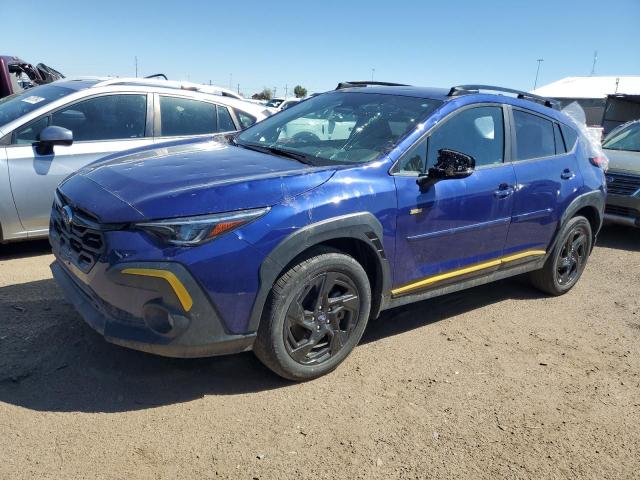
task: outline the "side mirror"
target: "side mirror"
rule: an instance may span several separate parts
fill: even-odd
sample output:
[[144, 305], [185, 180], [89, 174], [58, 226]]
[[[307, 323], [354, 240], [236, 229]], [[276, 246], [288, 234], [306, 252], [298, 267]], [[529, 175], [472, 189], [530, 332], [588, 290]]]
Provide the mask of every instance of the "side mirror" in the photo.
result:
[[42, 130], [38, 136], [38, 139], [36, 143], [36, 150], [39, 155], [51, 155], [53, 152], [53, 147], [56, 145], [70, 146], [73, 142], [73, 132], [63, 127], [55, 126], [48, 126]]
[[436, 165], [428, 170], [429, 177], [440, 179], [456, 179], [465, 178], [471, 175], [475, 168], [475, 160], [472, 156], [456, 151], [448, 149], [442, 149], [438, 151]]

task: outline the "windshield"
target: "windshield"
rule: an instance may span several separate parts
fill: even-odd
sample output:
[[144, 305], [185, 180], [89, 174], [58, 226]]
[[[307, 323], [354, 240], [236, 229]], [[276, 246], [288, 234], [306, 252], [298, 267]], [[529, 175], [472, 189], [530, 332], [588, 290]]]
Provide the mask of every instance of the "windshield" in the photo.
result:
[[603, 143], [603, 148], [615, 150], [636, 151], [640, 151], [640, 122], [636, 122], [614, 133]]
[[271, 107], [277, 107], [284, 101], [281, 99], [271, 99], [266, 105], [266, 106]]
[[369, 162], [376, 159], [396, 146], [399, 141], [419, 123], [424, 121], [442, 102], [437, 100], [396, 95], [343, 92], [336, 92], [315, 97], [299, 103], [247, 129], [236, 138], [236, 143], [242, 146], [268, 149], [274, 153], [279, 150], [303, 156], [308, 163], [322, 165]]
[[26, 114], [50, 103], [75, 91], [75, 90], [63, 87], [51, 85], [42, 85], [17, 94], [0, 99], [0, 126], [7, 124], [17, 119]]

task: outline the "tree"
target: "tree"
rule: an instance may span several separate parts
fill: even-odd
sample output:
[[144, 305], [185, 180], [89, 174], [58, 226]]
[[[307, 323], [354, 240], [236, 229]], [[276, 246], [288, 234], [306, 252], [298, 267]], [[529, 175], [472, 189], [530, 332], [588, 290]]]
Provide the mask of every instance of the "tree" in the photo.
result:
[[261, 100], [271, 100], [272, 96], [273, 96], [272, 91], [266, 88], [265, 87], [262, 91], [262, 92], [252, 95], [252, 99]]
[[302, 98], [306, 97], [307, 93], [307, 89], [301, 86], [302, 85], [297, 85], [294, 89], [294, 93], [297, 98]]

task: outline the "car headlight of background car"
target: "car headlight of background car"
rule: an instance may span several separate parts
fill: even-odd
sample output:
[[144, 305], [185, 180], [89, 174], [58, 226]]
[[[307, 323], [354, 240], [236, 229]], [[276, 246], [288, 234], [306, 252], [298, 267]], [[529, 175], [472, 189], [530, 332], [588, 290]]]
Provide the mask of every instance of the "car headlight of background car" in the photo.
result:
[[251, 209], [225, 213], [169, 219], [151, 222], [137, 223], [135, 227], [152, 234], [168, 244], [180, 246], [196, 246], [212, 240], [239, 227], [259, 218], [269, 211], [269, 207]]

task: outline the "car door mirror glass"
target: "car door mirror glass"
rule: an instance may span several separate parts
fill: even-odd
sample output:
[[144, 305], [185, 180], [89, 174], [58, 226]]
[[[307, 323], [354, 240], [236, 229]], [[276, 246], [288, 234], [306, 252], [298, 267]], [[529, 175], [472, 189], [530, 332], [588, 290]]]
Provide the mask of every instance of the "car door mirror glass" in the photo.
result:
[[50, 126], [45, 128], [39, 133], [37, 142], [36, 143], [36, 149], [38, 154], [43, 155], [49, 155], [53, 153], [53, 147], [56, 145], [70, 146], [73, 142], [73, 132], [63, 127], [55, 126]]

